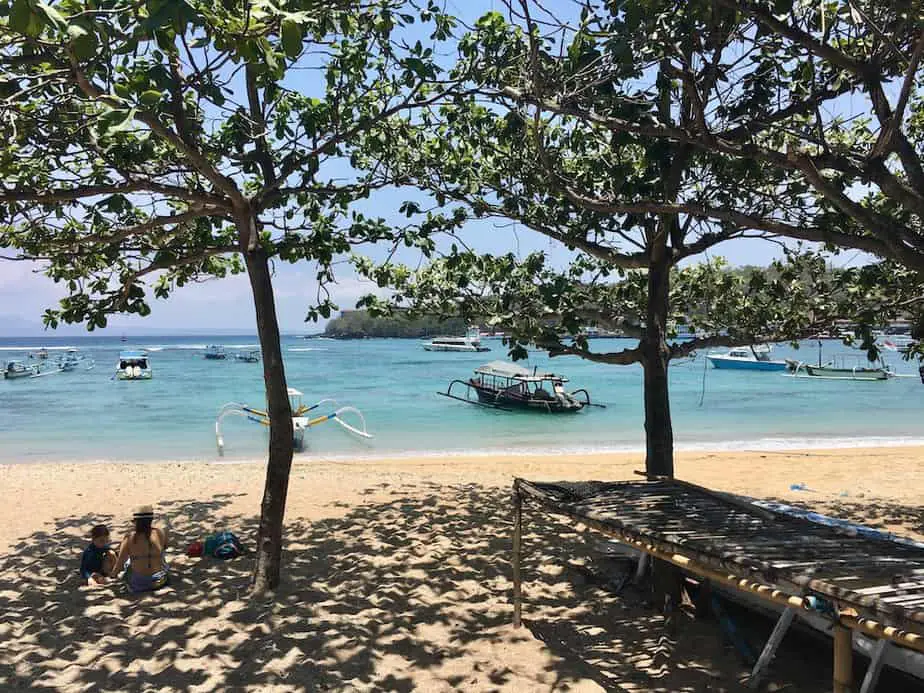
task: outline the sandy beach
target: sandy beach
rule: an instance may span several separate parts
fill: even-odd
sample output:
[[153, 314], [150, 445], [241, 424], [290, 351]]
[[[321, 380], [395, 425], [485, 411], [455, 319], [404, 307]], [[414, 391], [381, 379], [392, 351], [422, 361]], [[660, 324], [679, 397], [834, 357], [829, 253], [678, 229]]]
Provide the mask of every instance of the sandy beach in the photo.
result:
[[[180, 548], [215, 529], [230, 528], [247, 543], [253, 542], [264, 474], [262, 463], [71, 463], [0, 465], [0, 690], [207, 691], [423, 690], [512, 691], [740, 691], [748, 668], [723, 641], [714, 623], [687, 619], [671, 632], [638, 594], [610, 592], [585, 570], [590, 537], [546, 515], [532, 515], [525, 538], [524, 628], [511, 628], [509, 487], [515, 476], [541, 480], [629, 479], [644, 464], [641, 454], [565, 455], [548, 456], [405, 458], [360, 461], [305, 459], [294, 466], [289, 493], [284, 582], [275, 600], [256, 602], [246, 599], [250, 564], [247, 557], [224, 563], [172, 553], [173, 585], [155, 596], [133, 597], [119, 587], [82, 587], [76, 570], [92, 524], [107, 523], [118, 537], [127, 530], [134, 505], [152, 502]], [[924, 539], [924, 448], [678, 453], [676, 476], [717, 489], [807, 504], [821, 511]], [[796, 643], [775, 661], [766, 690], [819, 691], [830, 685], [830, 660], [824, 650], [803, 652]]]

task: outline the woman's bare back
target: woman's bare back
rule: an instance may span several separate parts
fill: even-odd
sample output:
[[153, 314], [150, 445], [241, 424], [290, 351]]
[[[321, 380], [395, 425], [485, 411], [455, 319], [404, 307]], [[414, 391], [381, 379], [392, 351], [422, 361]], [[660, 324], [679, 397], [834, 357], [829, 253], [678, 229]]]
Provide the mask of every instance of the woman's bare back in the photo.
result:
[[152, 528], [149, 538], [143, 534], [135, 532], [127, 536], [123, 542], [127, 542], [127, 554], [131, 559], [131, 570], [140, 575], [150, 576], [164, 568], [163, 559], [163, 554], [167, 544], [167, 538], [165, 532], [158, 528]]

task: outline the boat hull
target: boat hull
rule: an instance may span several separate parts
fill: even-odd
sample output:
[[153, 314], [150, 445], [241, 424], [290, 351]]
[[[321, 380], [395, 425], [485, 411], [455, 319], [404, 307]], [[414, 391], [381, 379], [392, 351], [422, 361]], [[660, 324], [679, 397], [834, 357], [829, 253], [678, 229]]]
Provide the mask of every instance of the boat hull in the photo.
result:
[[132, 375], [127, 374], [121, 370], [116, 373], [116, 378], [119, 380], [151, 380], [153, 376], [152, 371], [144, 371], [137, 375], [132, 374]]
[[27, 371], [16, 371], [12, 372], [6, 371], [3, 374], [4, 379], [10, 380], [30, 377], [38, 371], [32, 370]]
[[486, 352], [491, 350], [487, 347], [468, 345], [444, 345], [424, 344], [423, 346], [424, 350], [434, 352], [463, 352], [467, 353]]
[[767, 361], [749, 360], [734, 358], [723, 356], [707, 355], [706, 357], [713, 367], [719, 369], [753, 370], [760, 371], [783, 371], [787, 370], [787, 363], [784, 361]]

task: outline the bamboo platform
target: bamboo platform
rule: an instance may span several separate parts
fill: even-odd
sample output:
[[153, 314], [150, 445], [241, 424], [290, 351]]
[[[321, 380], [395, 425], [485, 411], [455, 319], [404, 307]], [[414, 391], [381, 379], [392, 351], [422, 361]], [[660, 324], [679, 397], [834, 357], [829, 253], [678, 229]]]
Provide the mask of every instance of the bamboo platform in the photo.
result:
[[[565, 482], [543, 483], [517, 479], [514, 483], [514, 621], [519, 625], [521, 609], [520, 562], [523, 502], [580, 522], [656, 558], [666, 560], [699, 577], [797, 611], [824, 604], [835, 628], [835, 676], [845, 676], [845, 659], [850, 656], [850, 637], [838, 648], [838, 635], [851, 630], [924, 653], [924, 550], [884, 539], [867, 537], [751, 505], [742, 499], [676, 480], [656, 480], [613, 482]], [[835, 681], [835, 690], [849, 690], [849, 682]]]

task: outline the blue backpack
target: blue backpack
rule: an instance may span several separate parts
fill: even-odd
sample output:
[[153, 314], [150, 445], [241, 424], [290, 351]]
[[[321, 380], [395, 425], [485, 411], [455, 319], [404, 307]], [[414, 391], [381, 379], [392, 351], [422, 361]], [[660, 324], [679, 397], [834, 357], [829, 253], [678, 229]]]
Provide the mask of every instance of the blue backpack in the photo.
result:
[[206, 538], [204, 550], [204, 554], [218, 559], [225, 560], [237, 557], [244, 553], [244, 549], [239, 539], [231, 531], [223, 531]]

